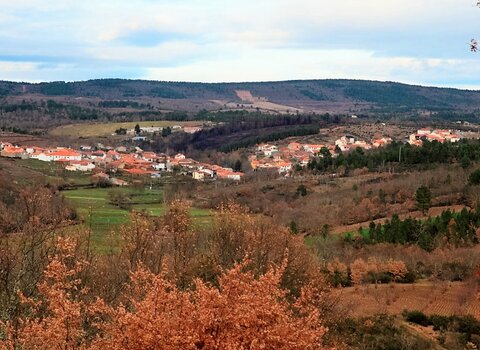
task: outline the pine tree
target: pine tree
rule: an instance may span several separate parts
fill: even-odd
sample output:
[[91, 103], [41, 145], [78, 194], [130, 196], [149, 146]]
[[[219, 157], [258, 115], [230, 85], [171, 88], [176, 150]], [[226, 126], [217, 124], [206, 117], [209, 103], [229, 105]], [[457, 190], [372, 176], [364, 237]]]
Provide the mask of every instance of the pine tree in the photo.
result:
[[417, 209], [422, 211], [423, 214], [426, 214], [428, 210], [431, 206], [431, 202], [432, 196], [431, 192], [429, 188], [423, 185], [417, 189], [415, 197], [417, 204], [416, 202]]

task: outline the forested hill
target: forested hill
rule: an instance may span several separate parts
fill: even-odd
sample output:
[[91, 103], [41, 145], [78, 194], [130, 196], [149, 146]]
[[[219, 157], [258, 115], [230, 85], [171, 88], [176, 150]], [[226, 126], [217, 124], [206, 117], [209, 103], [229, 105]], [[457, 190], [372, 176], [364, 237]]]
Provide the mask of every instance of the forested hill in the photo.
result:
[[[342, 112], [368, 111], [388, 109], [401, 111], [414, 109], [435, 111], [458, 110], [474, 112], [480, 110], [480, 91], [473, 91], [448, 88], [439, 88], [408, 85], [399, 83], [355, 80], [315, 80], [239, 83], [199, 83], [112, 79], [103, 79], [69, 83], [56, 82], [32, 84], [26, 83], [0, 82], [0, 96], [43, 95], [51, 98], [61, 96], [92, 98], [98, 98], [106, 100], [135, 100], [145, 98], [175, 100], [180, 107], [183, 101], [196, 101], [200, 103], [214, 100], [223, 103], [250, 103], [248, 95], [253, 96], [254, 101], [266, 101], [307, 110], [321, 109]], [[247, 98], [237, 95], [238, 90], [247, 91]]]

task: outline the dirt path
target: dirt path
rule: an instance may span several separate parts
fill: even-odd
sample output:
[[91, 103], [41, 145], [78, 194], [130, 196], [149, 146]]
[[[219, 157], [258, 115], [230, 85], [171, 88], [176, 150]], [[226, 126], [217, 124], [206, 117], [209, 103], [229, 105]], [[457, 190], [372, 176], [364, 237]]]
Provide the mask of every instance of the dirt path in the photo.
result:
[[[433, 207], [429, 210], [427, 215], [425, 215], [420, 211], [415, 211], [403, 214], [399, 214], [399, 218], [403, 220], [407, 218], [424, 219], [431, 217], [439, 216], [443, 211], [450, 210], [453, 212], [460, 212], [466, 206], [462, 205], [453, 205], [451, 206]], [[356, 232], [360, 227], [364, 228], [368, 228], [371, 221], [362, 222], [350, 225], [345, 225], [333, 227], [331, 232], [334, 234], [341, 234], [349, 232]], [[379, 223], [384, 224], [388, 220], [392, 219], [390, 218], [381, 218], [372, 221], [377, 224]], [[469, 206], [465, 208], [470, 209]]]

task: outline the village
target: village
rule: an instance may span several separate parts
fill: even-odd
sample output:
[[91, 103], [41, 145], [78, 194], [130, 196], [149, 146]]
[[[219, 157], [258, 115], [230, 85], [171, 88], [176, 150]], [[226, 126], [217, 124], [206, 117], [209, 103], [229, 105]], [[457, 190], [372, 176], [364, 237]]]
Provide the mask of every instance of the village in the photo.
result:
[[[394, 141], [389, 137], [383, 137], [374, 139], [369, 142], [355, 138], [354, 136], [346, 135], [329, 144], [311, 144], [296, 142], [281, 145], [265, 144], [256, 145], [256, 153], [249, 156], [250, 164], [253, 170], [262, 169], [271, 169], [284, 176], [290, 176], [294, 167], [306, 167], [311, 160], [315, 157], [322, 157], [326, 154], [322, 152], [328, 152], [333, 158], [337, 157], [340, 152], [349, 152], [358, 148], [366, 150], [375, 149], [386, 146]], [[458, 142], [462, 137], [460, 134], [451, 130], [433, 130], [430, 128], [423, 128], [408, 137], [408, 143], [414, 146], [421, 147], [424, 141], [451, 142]]]
[[[78, 150], [66, 147], [47, 148], [15, 145], [7, 142], [0, 142], [0, 155], [7, 158], [28, 159], [34, 159], [40, 161], [61, 163], [66, 171], [75, 172], [91, 172], [96, 181], [102, 181], [114, 186], [128, 186], [128, 182], [117, 177], [119, 174], [129, 178], [142, 177], [161, 178], [163, 173], [179, 173], [190, 177], [197, 181], [222, 180], [238, 182], [244, 179], [245, 173], [228, 168], [213, 164], [203, 163], [187, 157], [181, 153], [172, 156], [145, 151], [138, 147], [129, 148], [121, 146], [115, 148], [99, 144], [95, 146], [83, 145]], [[284, 145], [260, 144], [255, 147], [255, 152], [248, 157], [252, 170], [272, 170], [282, 176], [290, 177], [294, 168], [305, 168], [314, 157], [323, 157], [327, 151], [332, 157], [336, 157], [341, 152], [348, 152], [358, 148], [366, 150], [379, 148], [387, 145], [393, 141], [389, 136], [375, 139], [370, 142], [359, 140], [352, 136], [344, 135], [330, 144], [312, 144], [293, 142]], [[425, 140], [442, 142], [456, 142], [462, 139], [460, 135], [450, 130], [432, 130], [428, 128], [424, 128], [409, 136], [408, 141], [411, 145], [420, 146]]]
[[124, 146], [114, 148], [102, 145], [92, 146], [81, 146], [79, 150], [65, 147], [47, 148], [32, 146], [19, 146], [4, 142], [0, 142], [0, 155], [7, 158], [28, 159], [34, 159], [40, 161], [61, 163], [66, 171], [77, 172], [89, 172], [93, 173], [92, 177], [97, 181], [102, 181], [114, 186], [125, 186], [130, 185], [127, 181], [117, 178], [117, 174], [132, 178], [145, 177], [158, 178], [162, 177], [162, 173], [169, 173], [176, 172], [191, 176], [194, 180], [222, 180], [239, 181], [243, 178], [244, 174], [240, 172], [235, 172], [231, 169], [215, 165], [198, 162], [185, 156], [182, 152], [172, 156], [144, 151], [137, 146], [132, 150]]

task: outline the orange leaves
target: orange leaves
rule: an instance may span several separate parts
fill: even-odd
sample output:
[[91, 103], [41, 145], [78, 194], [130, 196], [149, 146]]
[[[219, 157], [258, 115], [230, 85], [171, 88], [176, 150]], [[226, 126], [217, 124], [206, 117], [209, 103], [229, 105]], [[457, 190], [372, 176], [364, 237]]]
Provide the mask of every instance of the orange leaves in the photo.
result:
[[48, 263], [33, 297], [22, 297], [21, 301], [25, 312], [18, 325], [10, 324], [6, 326], [9, 343], [0, 341], [0, 348], [43, 349], [55, 348], [92, 350], [153, 349], [322, 349], [321, 342], [326, 330], [322, 327], [320, 311], [324, 300], [324, 286], [319, 265], [300, 239], [268, 222], [247, 213], [240, 207], [230, 204], [220, 209], [213, 228], [202, 236], [192, 227], [185, 202], [173, 202], [162, 222], [155, 221], [147, 216], [137, 213], [132, 213], [132, 224], [123, 226], [120, 233], [122, 248], [120, 254], [96, 259], [82, 258], [81, 243], [70, 238], [57, 240], [55, 254]]
[[112, 321], [106, 328], [106, 336], [94, 343], [93, 348], [114, 349], [144, 349], [148, 348], [183, 349], [318, 349], [325, 330], [321, 326], [319, 316], [315, 308], [308, 308], [308, 292], [303, 298], [295, 315], [290, 305], [285, 299], [285, 293], [279, 288], [282, 270], [272, 270], [257, 279], [249, 272], [242, 272], [246, 264], [239, 264], [221, 276], [219, 289], [213, 288], [198, 280], [195, 283], [195, 290], [186, 292], [180, 291], [161, 277], [150, 274], [144, 270], [134, 273], [132, 279], [138, 284], [140, 279], [145, 287], [143, 297], [132, 302], [132, 312], [124, 308], [112, 309]]
[[[142, 268], [132, 274], [132, 292], [124, 306], [108, 307], [98, 300], [91, 302], [74, 297], [69, 288], [76, 284], [69, 282], [68, 273], [63, 273], [64, 283], [47, 283], [40, 289], [42, 296], [48, 299], [45, 304], [48, 317], [23, 321], [16, 343], [24, 349], [66, 348], [71, 349], [126, 349], [130, 350], [141, 349], [320, 349], [322, 338], [326, 331], [321, 325], [318, 311], [313, 305], [315, 294], [308, 288], [293, 306], [286, 301], [285, 293], [279, 286], [283, 271], [272, 269], [258, 279], [250, 272], [244, 272], [245, 262], [224, 273], [219, 279], [220, 287], [216, 289], [197, 280], [194, 290], [182, 291], [159, 275], [154, 274]], [[89, 342], [84, 325], [85, 318], [100, 312], [105, 322], [96, 323], [97, 333]], [[63, 270], [58, 262], [48, 268]], [[55, 279], [63, 274], [57, 273]]]
[[161, 274], [152, 273], [141, 265], [137, 270], [131, 273], [129, 288], [125, 289], [124, 302], [120, 305], [108, 305], [99, 298], [87, 298], [80, 275], [89, 265], [81, 259], [72, 259], [75, 246], [71, 239], [61, 239], [58, 243], [58, 253], [46, 269], [43, 280], [39, 286], [40, 303], [35, 303], [33, 299], [23, 298], [24, 303], [30, 305], [32, 317], [21, 320], [18, 331], [11, 325], [7, 326], [8, 341], [0, 344], [10, 349], [17, 347], [24, 349], [48, 349], [53, 348], [95, 350], [185, 349], [321, 349], [321, 341], [326, 331], [322, 326], [317, 304], [319, 296], [317, 289], [308, 286], [302, 289], [300, 297], [293, 303], [287, 301], [286, 293], [280, 285], [287, 263], [279, 269], [269, 268], [266, 273], [258, 277], [248, 270], [250, 261], [246, 260], [223, 273], [218, 280], [220, 287], [216, 288], [196, 279], [191, 290], [181, 290]]
[[357, 286], [363, 283], [368, 274], [372, 274], [375, 280], [377, 275], [383, 273], [387, 273], [391, 274], [394, 280], [404, 277], [408, 271], [406, 264], [403, 261], [390, 259], [385, 261], [374, 258], [370, 258], [366, 261], [360, 258], [355, 260], [350, 266], [352, 284]]
[[385, 264], [385, 270], [389, 273], [393, 275], [394, 279], [403, 278], [407, 274], [408, 270], [406, 265], [403, 261], [390, 259]]
[[75, 243], [70, 239], [58, 239], [57, 247], [58, 252], [44, 272], [44, 280], [38, 285], [39, 303], [31, 298], [22, 297], [23, 303], [31, 308], [30, 317], [20, 321], [20, 327], [18, 331], [13, 327], [9, 329], [9, 334], [13, 344], [23, 349], [78, 348], [77, 344], [86, 338], [86, 331], [83, 324], [85, 318], [93, 313], [96, 303], [84, 304], [82, 297], [86, 291], [81, 287], [82, 283], [78, 276], [88, 264], [83, 261], [74, 259]]

